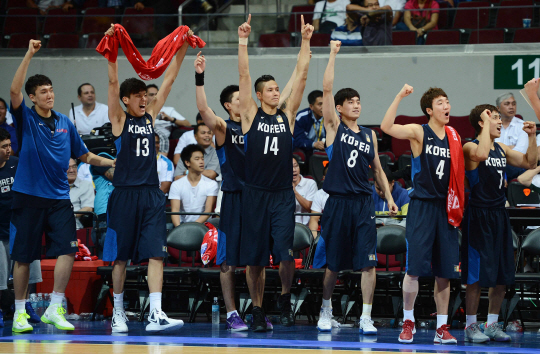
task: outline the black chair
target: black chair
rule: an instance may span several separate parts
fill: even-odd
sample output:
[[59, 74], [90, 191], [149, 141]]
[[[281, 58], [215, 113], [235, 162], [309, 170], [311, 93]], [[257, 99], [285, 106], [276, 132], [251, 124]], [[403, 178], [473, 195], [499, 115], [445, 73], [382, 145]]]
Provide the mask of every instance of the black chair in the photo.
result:
[[315, 153], [311, 156], [309, 164], [309, 174], [314, 177], [315, 181], [317, 182], [318, 188], [322, 187], [323, 172], [324, 168], [323, 162], [329, 160], [327, 154]]
[[398, 169], [401, 170], [408, 166], [412, 165], [412, 155], [410, 154], [402, 154], [398, 159]]
[[516, 206], [519, 204], [540, 204], [540, 196], [535, 191], [530, 188], [523, 185], [518, 182], [511, 182], [508, 187], [508, 201], [511, 206]]

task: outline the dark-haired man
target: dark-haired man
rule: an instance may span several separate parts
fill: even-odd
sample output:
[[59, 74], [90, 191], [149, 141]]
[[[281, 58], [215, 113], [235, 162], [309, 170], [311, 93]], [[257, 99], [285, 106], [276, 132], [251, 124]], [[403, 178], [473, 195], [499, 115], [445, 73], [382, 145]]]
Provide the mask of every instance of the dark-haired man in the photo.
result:
[[[128, 332], [127, 319], [123, 306], [123, 292], [126, 262], [131, 259], [135, 264], [148, 259], [148, 278], [150, 305], [149, 323], [146, 327], [146, 331], [159, 331], [183, 326], [183, 321], [168, 318], [161, 308], [163, 269], [163, 258], [167, 255], [165, 206], [167, 198], [159, 188], [154, 127], [155, 120], [170, 92], [186, 53], [188, 45], [186, 41], [176, 54], [165, 74], [162, 88], [152, 101], [148, 103], [146, 84], [141, 80], [133, 78], [126, 79], [120, 86], [118, 80], [118, 62], [108, 62], [109, 85], [108, 94], [109, 117], [117, 149], [117, 162], [113, 178], [114, 189], [110, 195], [107, 212], [109, 221], [104, 248], [104, 261], [114, 261], [113, 272], [114, 308], [111, 326], [113, 332]], [[110, 36], [114, 34], [114, 25], [105, 34]], [[120, 104], [119, 99], [126, 108], [125, 112]]]
[[6, 130], [10, 134], [11, 150], [11, 155], [17, 155], [19, 147], [18, 141], [15, 128], [13, 127], [7, 122], [8, 106], [4, 99], [0, 98], [0, 127]]
[[279, 272], [283, 289], [277, 303], [281, 311], [281, 323], [285, 326], [293, 326], [295, 315], [292, 310], [290, 289], [294, 274], [294, 263], [293, 254], [295, 198], [292, 188], [292, 140], [296, 113], [301, 101], [306, 82], [310, 58], [310, 41], [313, 31], [313, 26], [304, 23], [302, 15], [302, 42], [296, 68], [297, 73], [293, 82], [290, 96], [285, 102], [286, 106], [284, 110], [279, 109], [280, 99], [279, 87], [272, 76], [264, 75], [257, 79], [254, 86], [257, 96], [261, 103], [260, 109], [250, 93], [252, 89], [249, 69], [247, 43], [251, 29], [250, 25], [251, 14], [247, 21], [238, 28], [239, 42], [238, 58], [239, 76], [239, 110], [246, 147], [246, 173], [242, 199], [242, 221], [240, 263], [248, 265], [247, 280], [253, 304], [253, 331], [264, 331], [268, 329], [262, 307], [261, 284], [259, 279], [263, 274], [264, 266], [269, 265], [269, 257], [272, 253], [274, 264], [280, 263]]
[[[408, 207], [410, 200], [407, 190], [403, 188], [399, 182], [395, 182], [395, 178], [390, 170], [386, 166], [383, 170], [388, 181], [389, 190], [398, 209], [397, 211], [397, 215], [407, 215]], [[375, 182], [372, 188], [372, 196], [375, 206], [375, 215], [388, 215], [389, 211], [389, 207], [388, 202], [385, 197], [384, 190], [379, 184], [378, 181], [373, 181]], [[388, 225], [392, 224], [397, 225], [406, 226], [406, 218], [376, 218], [376, 224], [381, 225], [381, 224]]]
[[[73, 325], [66, 321], [62, 304], [65, 290], [69, 280], [75, 254], [78, 250], [73, 207], [70, 201], [67, 174], [70, 156], [78, 157], [81, 161], [98, 166], [113, 166], [114, 162], [95, 155], [88, 151], [68, 117], [53, 110], [55, 96], [51, 80], [43, 75], [33, 75], [24, 82], [31, 59], [41, 47], [41, 41], [30, 40], [28, 50], [15, 74], [10, 90], [11, 103], [10, 109], [18, 135], [24, 137], [20, 142], [19, 162], [13, 187], [14, 192], [10, 230], [10, 240], [11, 256], [15, 262], [13, 270], [15, 297], [15, 312], [12, 330], [16, 332], [25, 332], [34, 330], [27, 322], [28, 315], [25, 310], [25, 298], [27, 291], [29, 271], [29, 264], [41, 257], [41, 240], [44, 230], [52, 241], [47, 256], [58, 256], [55, 268], [55, 276], [51, 303], [40, 320], [64, 330], [74, 330]], [[21, 91], [23, 83], [27, 94], [34, 105], [31, 110], [25, 105], [24, 97]]]
[[[469, 120], [476, 132], [477, 139], [464, 145], [463, 149], [465, 160], [466, 175], [471, 193], [462, 226], [463, 237], [461, 247], [462, 283], [466, 284], [466, 317], [465, 340], [477, 343], [491, 341], [511, 341], [510, 336], [506, 334], [498, 323], [498, 317], [507, 286], [514, 285], [515, 279], [513, 241], [510, 221], [505, 206], [506, 201], [504, 182], [506, 164], [526, 169], [536, 168], [537, 157], [536, 140], [536, 125], [532, 122], [523, 122], [523, 130], [528, 136], [528, 148], [525, 154], [495, 140], [501, 136], [502, 122], [497, 107], [487, 104], [477, 106], [470, 111]], [[489, 288], [489, 303], [487, 319], [483, 334], [477, 321], [477, 314], [482, 286]], [[540, 103], [535, 90], [533, 98], [535, 106], [540, 107]]]
[[[197, 144], [194, 134], [194, 130], [190, 130], [182, 134], [178, 141], [174, 151], [173, 162], [176, 165], [181, 164], [180, 159], [180, 155], [183, 149], [188, 145], [193, 144]], [[200, 113], [197, 113], [196, 118], [196, 126], [204, 123]], [[213, 138], [213, 143], [215, 146], [215, 135]]]
[[100, 127], [109, 122], [108, 117], [108, 106], [95, 101], [95, 88], [89, 83], [82, 83], [77, 90], [78, 99], [82, 103], [69, 111], [69, 119], [76, 127], [80, 135], [90, 134], [91, 130], [97, 127]]
[[313, 152], [313, 150], [324, 150], [324, 144], [326, 133], [324, 126], [323, 109], [323, 92], [319, 90], [315, 90], [309, 93], [308, 98], [309, 108], [299, 111], [296, 116], [296, 120], [294, 134], [294, 149], [302, 149], [309, 161], [309, 157]]
[[[221, 174], [219, 159], [216, 152], [216, 149], [212, 146], [213, 134], [209, 127], [203, 123], [197, 125], [195, 128], [194, 133], [196, 144], [202, 147], [205, 152], [204, 154], [205, 160], [205, 168], [203, 175], [214, 180]], [[184, 163], [179, 162], [176, 167], [174, 174], [175, 180], [184, 177], [188, 172], [187, 168]]]

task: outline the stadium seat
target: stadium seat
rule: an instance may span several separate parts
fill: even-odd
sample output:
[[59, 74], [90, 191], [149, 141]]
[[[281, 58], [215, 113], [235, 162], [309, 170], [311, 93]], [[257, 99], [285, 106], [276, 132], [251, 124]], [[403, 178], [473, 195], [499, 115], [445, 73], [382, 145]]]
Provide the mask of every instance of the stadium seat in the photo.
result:
[[330, 34], [318, 33], [314, 33], [310, 41], [310, 46], [313, 47], [325, 47], [329, 46], [330, 40]]
[[39, 13], [38, 9], [30, 8], [9, 8], [7, 12], [4, 24], [3, 35], [8, 36], [15, 33], [38, 33], [38, 17]]
[[91, 8], [95, 8], [99, 7], [99, 0], [85, 0], [83, 4], [83, 9]]
[[[398, 169], [401, 170], [408, 166], [412, 165], [412, 153], [409, 151], [404, 153], [398, 158]], [[407, 143], [409, 143], [408, 140]]]
[[[473, 1], [469, 2], [460, 2], [458, 6], [454, 20], [453, 29], [481, 29], [487, 27], [489, 24], [489, 16], [490, 6], [489, 2], [485, 1]], [[476, 8], [474, 9], [467, 9], [469, 8]], [[475, 9], [480, 8], [482, 9]]]
[[279, 33], [275, 34], [261, 34], [258, 43], [258, 47], [290, 47], [291, 43], [290, 34], [288, 33]]
[[28, 48], [30, 39], [39, 39], [37, 34], [33, 33], [14, 33], [10, 35], [9, 41], [7, 45], [7, 48]]
[[460, 31], [456, 30], [440, 30], [436, 31], [431, 31], [427, 34], [426, 45], [445, 45], [460, 44]]
[[76, 34], [64, 34], [54, 33], [56, 34], [51, 34], [47, 43], [47, 48], [79, 48], [79, 36]]
[[379, 156], [384, 155], [385, 155], [389, 156], [390, 160], [390, 163], [394, 163], [396, 159], [394, 154], [390, 151], [382, 151], [384, 152], [379, 152]]
[[142, 10], [137, 10], [134, 8], [126, 8], [123, 16], [122, 24], [130, 35], [137, 35], [148, 34], [154, 30], [154, 8], [146, 7]]
[[98, 45], [104, 36], [104, 33], [102, 32], [100, 33], [91, 33], [87, 35], [87, 40], [85, 46], [85, 48], [90, 48], [95, 49]]
[[443, 0], [439, 0], [441, 1], [437, 1], [440, 11], [439, 10], [438, 28], [441, 29], [446, 29], [450, 28], [451, 22], [450, 24], [449, 17], [449, 11], [450, 7], [448, 2]]
[[309, 174], [313, 176], [316, 182], [317, 182], [318, 188], [321, 188], [322, 184], [322, 180], [324, 167], [323, 163], [324, 161], [328, 161], [328, 156], [324, 153], [314, 153], [311, 157], [309, 163]]
[[504, 43], [504, 30], [500, 29], [488, 29], [485, 30], [472, 31], [468, 40], [468, 44], [481, 44], [500, 43]]
[[56, 33], [76, 33], [77, 17], [77, 9], [71, 9], [66, 12], [59, 8], [49, 10], [45, 19], [42, 32], [44, 36], [45, 35]]
[[523, 28], [521, 29], [517, 29], [514, 34], [513, 43], [533, 43], [540, 42], [540, 28], [529, 28], [525, 29]]
[[[501, 6], [498, 10], [496, 21], [495, 28], [519, 28], [523, 27], [523, 19], [526, 18], [533, 19], [533, 0], [507, 0], [502, 2], [497, 6]], [[530, 7], [523, 7], [528, 6]]]
[[7, 9], [12, 8], [20, 8], [27, 7], [27, 3], [26, 0], [7, 0], [5, 8]]
[[397, 45], [416, 45], [416, 32], [412, 31], [393, 31], [392, 34], [392, 43], [394, 46]]
[[508, 186], [508, 201], [511, 206], [516, 206], [519, 204], [540, 204], [540, 198], [538, 194], [533, 190], [523, 185], [518, 182], [510, 182]]
[[87, 34], [99, 32], [103, 35], [110, 27], [111, 23], [115, 23], [115, 8], [86, 8], [82, 23], [82, 33]]
[[291, 12], [292, 13], [289, 19], [288, 28], [288, 33], [301, 32], [301, 15], [304, 15], [304, 22], [312, 24], [313, 20], [313, 13], [315, 6], [313, 5], [298, 5], [292, 7]]
[[390, 156], [386, 154], [383, 154], [379, 153], [379, 158], [381, 165], [381, 166], [383, 169], [387, 167], [391, 164], [392, 164], [392, 161]]
[[454, 128], [460, 136], [462, 141], [466, 139], [470, 140], [474, 139], [476, 134], [474, 129], [469, 121], [469, 116], [450, 116], [448, 125]]

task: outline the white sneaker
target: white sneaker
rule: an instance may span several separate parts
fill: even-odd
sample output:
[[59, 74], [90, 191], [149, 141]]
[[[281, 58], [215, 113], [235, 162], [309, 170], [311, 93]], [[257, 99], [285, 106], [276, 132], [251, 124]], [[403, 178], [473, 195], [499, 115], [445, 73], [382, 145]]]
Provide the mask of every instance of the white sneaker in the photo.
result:
[[330, 307], [321, 307], [321, 309], [318, 322], [317, 329], [322, 332], [327, 332], [331, 331], [332, 327], [332, 319], [333, 317], [332, 312], [332, 308]]
[[13, 318], [14, 318], [12, 328], [12, 332], [18, 333], [22, 333], [32, 331], [33, 327], [29, 324], [27, 320], [27, 319], [31, 317], [26, 313], [25, 309], [23, 309], [15, 312]]
[[52, 304], [47, 308], [45, 312], [41, 318], [41, 321], [45, 323], [54, 325], [57, 328], [63, 330], [74, 330], [74, 326], [65, 319], [64, 315], [66, 312], [62, 305], [63, 304]]
[[126, 323], [127, 322], [129, 321], [126, 315], [124, 310], [119, 308], [113, 308], [113, 315], [111, 323], [112, 332], [115, 333], [121, 333], [128, 332], [128, 327]]
[[364, 317], [360, 319], [359, 324], [359, 333], [367, 335], [373, 335], [377, 334], [377, 329], [373, 326], [373, 322], [370, 318], [366, 317]]
[[185, 323], [181, 320], [169, 319], [165, 313], [160, 310], [155, 309], [151, 311], [148, 317], [149, 324], [146, 327], [146, 331], [160, 331], [172, 328], [178, 329], [182, 327]]

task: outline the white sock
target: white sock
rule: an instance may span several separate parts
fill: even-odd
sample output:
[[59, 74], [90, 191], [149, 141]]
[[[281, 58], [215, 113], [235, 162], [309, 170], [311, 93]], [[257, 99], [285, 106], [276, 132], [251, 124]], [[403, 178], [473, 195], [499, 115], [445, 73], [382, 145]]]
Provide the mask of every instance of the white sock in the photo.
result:
[[330, 308], [332, 307], [331, 298], [327, 300], [326, 301], [323, 297], [322, 303], [322, 307], [330, 307]]
[[62, 305], [62, 302], [65, 295], [64, 293], [61, 293], [53, 291], [53, 292], [51, 295], [51, 300], [50, 305], [58, 304]]
[[415, 322], [414, 314], [414, 310], [403, 310], [404, 317], [403, 319], [404, 323], [406, 320], [412, 320], [410, 321]]
[[488, 313], [487, 321], [486, 326], [488, 326], [499, 321], [498, 320], [499, 315], [497, 314], [490, 314]]
[[437, 315], [437, 329], [441, 328], [441, 326], [446, 325], [448, 320], [448, 315]]
[[473, 324], [477, 322], [477, 315], [466, 315], [466, 327], [468, 327]]
[[150, 293], [149, 297], [150, 299], [150, 312], [151, 312], [155, 309], [161, 311], [161, 307], [162, 293], [160, 292], [156, 292], [154, 293]]
[[17, 311], [21, 310], [25, 311], [25, 306], [26, 300], [15, 300], [15, 311]]
[[361, 318], [366, 318], [371, 319], [371, 316], [372, 304], [365, 304], [364, 302], [363, 307]]
[[232, 315], [236, 313], [238, 316], [237, 310], [233, 310], [235, 311], [227, 312], [227, 319], [229, 319]]
[[123, 301], [124, 292], [117, 294], [113, 292], [114, 304], [114, 308], [124, 310], [124, 306]]

